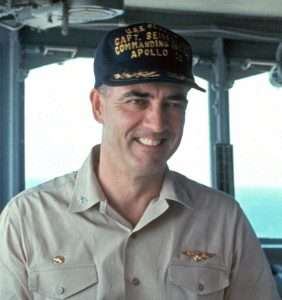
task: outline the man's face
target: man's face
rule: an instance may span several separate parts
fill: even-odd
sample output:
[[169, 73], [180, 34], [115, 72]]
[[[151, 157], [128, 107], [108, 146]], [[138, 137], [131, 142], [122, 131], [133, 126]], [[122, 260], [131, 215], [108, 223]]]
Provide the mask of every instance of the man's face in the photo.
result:
[[178, 84], [158, 83], [147, 83], [145, 84], [139, 84], [115, 87], [109, 87], [102, 93], [96, 91], [92, 97], [92, 105], [96, 120], [103, 124], [103, 131], [101, 147], [101, 154], [108, 160], [116, 165], [121, 170], [141, 176], [151, 175], [162, 173], [166, 166], [167, 161], [177, 148], [180, 142], [182, 136], [185, 117], [185, 111], [187, 104], [187, 96], [188, 88]]

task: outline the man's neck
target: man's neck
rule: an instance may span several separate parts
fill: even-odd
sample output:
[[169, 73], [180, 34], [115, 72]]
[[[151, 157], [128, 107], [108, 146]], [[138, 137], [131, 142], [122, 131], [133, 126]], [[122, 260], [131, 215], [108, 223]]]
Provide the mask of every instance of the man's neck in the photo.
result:
[[157, 174], [142, 176], [135, 173], [131, 173], [120, 170], [116, 170], [114, 166], [110, 166], [100, 158], [98, 167], [96, 171], [100, 184], [110, 205], [129, 222], [133, 225], [136, 225], [143, 214], [150, 201], [159, 195], [164, 176], [164, 172]]

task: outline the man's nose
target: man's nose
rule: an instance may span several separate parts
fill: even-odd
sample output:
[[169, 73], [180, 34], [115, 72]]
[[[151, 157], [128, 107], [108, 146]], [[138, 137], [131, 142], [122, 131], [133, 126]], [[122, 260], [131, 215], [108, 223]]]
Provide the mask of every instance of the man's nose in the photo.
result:
[[152, 106], [146, 111], [145, 122], [146, 127], [147, 127], [154, 132], [161, 132], [167, 129], [168, 123], [166, 112], [164, 111], [160, 105], [154, 105], [156, 106]]

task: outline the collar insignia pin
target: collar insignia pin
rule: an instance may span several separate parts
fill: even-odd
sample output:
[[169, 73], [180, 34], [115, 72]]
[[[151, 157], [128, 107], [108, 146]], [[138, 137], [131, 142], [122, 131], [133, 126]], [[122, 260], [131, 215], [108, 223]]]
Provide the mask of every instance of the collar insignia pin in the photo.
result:
[[63, 264], [65, 261], [65, 257], [63, 256], [55, 256], [53, 259], [53, 263], [56, 264]]
[[208, 259], [213, 257], [217, 254], [205, 252], [197, 250], [186, 250], [181, 253], [189, 257], [195, 262], [199, 262], [208, 260]]

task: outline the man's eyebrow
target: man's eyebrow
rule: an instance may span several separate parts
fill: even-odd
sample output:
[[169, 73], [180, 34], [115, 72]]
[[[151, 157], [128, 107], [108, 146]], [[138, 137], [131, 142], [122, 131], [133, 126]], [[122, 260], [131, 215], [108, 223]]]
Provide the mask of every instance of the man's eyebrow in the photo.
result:
[[[127, 98], [133, 97], [142, 98], [152, 98], [154, 97], [151, 93], [147, 92], [143, 92], [135, 90], [131, 90], [121, 95], [118, 99], [118, 101], [122, 101]], [[174, 101], [187, 102], [187, 93], [174, 93], [176, 94], [172, 94], [165, 97], [164, 100], [169, 101]]]
[[121, 95], [122, 96], [118, 98], [118, 101], [121, 101], [127, 98], [133, 97], [144, 98], [148, 98], [153, 96], [151, 94], [147, 92], [143, 92], [132, 90], [133, 91], [129, 91]]
[[165, 101], [166, 100], [180, 101], [183, 102], [181, 101], [187, 102], [187, 93], [183, 94], [184, 93], [175, 93], [177, 94], [167, 95], [169, 96], [165, 97]]

